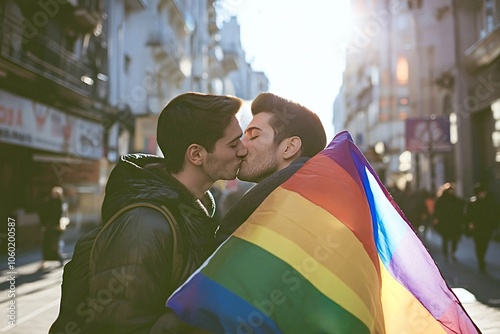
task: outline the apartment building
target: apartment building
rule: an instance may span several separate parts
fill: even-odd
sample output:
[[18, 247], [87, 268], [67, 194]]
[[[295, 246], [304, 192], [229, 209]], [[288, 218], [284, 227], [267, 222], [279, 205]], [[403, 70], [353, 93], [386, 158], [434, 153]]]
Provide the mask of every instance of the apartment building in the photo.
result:
[[[14, 217], [17, 222], [20, 249], [34, 246], [39, 242], [38, 207], [53, 185], [63, 186], [66, 200], [69, 204], [71, 223], [66, 233], [77, 232], [100, 221], [100, 209], [107, 177], [121, 154], [132, 152], [159, 153], [155, 141], [156, 120], [159, 113], [171, 98], [184, 91], [196, 91], [220, 94], [234, 92], [234, 86], [229, 77], [231, 73], [243, 70], [252, 81], [245, 59], [236, 60], [235, 54], [242, 54], [240, 49], [223, 50], [215, 0], [1, 0], [0, 5], [0, 167], [1, 212], [4, 217]], [[264, 74], [256, 73], [260, 80], [267, 80]], [[225, 38], [240, 38], [229, 35]]]
[[117, 112], [108, 102], [109, 93], [108, 52], [103, 26], [105, 14], [104, 2], [99, 0], [83, 1], [23, 1], [5, 0], [0, 3], [0, 153], [1, 212], [3, 217], [14, 217], [17, 223], [18, 244], [30, 244], [39, 237], [37, 209], [53, 185], [64, 185], [70, 206], [80, 205], [80, 214], [91, 214], [88, 210], [97, 199], [100, 187], [101, 160], [107, 149], [105, 139], [108, 120], [114, 118]]
[[471, 197], [474, 183], [480, 181], [488, 184], [499, 195], [499, 137], [496, 125], [499, 93], [499, 1], [411, 0], [352, 1], [355, 26], [352, 40], [347, 49], [348, 54], [343, 87], [335, 107], [335, 113], [343, 113], [335, 119], [346, 121], [336, 124], [336, 131], [345, 128], [351, 132], [356, 142], [365, 153], [385, 183], [403, 188], [408, 184], [415, 189], [434, 191], [445, 182], [456, 182], [459, 194]]

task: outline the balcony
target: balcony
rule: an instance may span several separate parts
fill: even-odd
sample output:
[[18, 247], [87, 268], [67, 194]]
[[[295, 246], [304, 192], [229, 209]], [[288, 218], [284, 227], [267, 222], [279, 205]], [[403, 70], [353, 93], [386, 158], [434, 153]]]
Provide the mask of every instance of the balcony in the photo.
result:
[[146, 45], [150, 47], [153, 55], [156, 59], [157, 63], [162, 69], [164, 72], [169, 73], [169, 79], [173, 81], [178, 81], [191, 76], [192, 64], [189, 58], [184, 55], [183, 41], [181, 37], [178, 37], [170, 25], [161, 23], [159, 18], [157, 18], [157, 23], [152, 31], [151, 29]]
[[98, 73], [88, 63], [84, 63], [81, 59], [58, 44], [39, 33], [27, 39], [23, 34], [24, 33], [22, 23], [16, 20], [7, 17], [4, 24], [0, 26], [0, 57], [14, 65], [8, 67], [19, 75], [26, 77], [33, 77], [33, 73], [39, 75], [75, 92], [86, 97], [91, 97], [94, 93], [94, 82], [97, 84]]
[[137, 11], [145, 9], [148, 5], [149, 4], [149, 0], [125, 0], [125, 4], [127, 9], [129, 9], [133, 11]]
[[494, 60], [500, 56], [500, 24], [498, 24], [489, 34], [482, 38], [465, 51], [465, 61], [468, 68], [473, 72], [484, 66], [488, 65]]
[[100, 17], [96, 12], [90, 11], [84, 8], [79, 8], [74, 11], [74, 16], [76, 21], [79, 25], [85, 29], [91, 30], [91, 29], [95, 28], [100, 21]]
[[221, 52], [221, 56], [219, 60], [217, 55], [216, 49], [209, 51], [209, 58], [208, 73], [210, 77], [217, 77], [222, 78], [226, 76], [231, 72], [241, 67], [239, 60], [238, 55], [234, 53]]
[[83, 29], [87, 30], [91, 30], [97, 26], [101, 21], [101, 17], [99, 12], [100, 8], [100, 0], [78, 0], [78, 4], [73, 13], [75, 20]]
[[[190, 33], [194, 31], [195, 27], [195, 23], [194, 19], [190, 13], [187, 6], [185, 5], [185, 1], [181, 0], [171, 0], [166, 3], [172, 6], [170, 8], [171, 12], [175, 11], [180, 19], [180, 22], [183, 27], [183, 28], [186, 33]], [[171, 16], [174, 17], [176, 16]]]
[[158, 22], [155, 28], [150, 32], [148, 40], [146, 45], [153, 48], [153, 52], [157, 58], [162, 58], [167, 57], [173, 59], [178, 62], [181, 58], [183, 53], [178, 39], [174, 31], [170, 26], [165, 24], [161, 24]]
[[225, 50], [223, 59], [221, 63], [223, 69], [226, 74], [238, 69], [242, 66], [240, 64], [239, 55], [235, 52], [226, 51]]

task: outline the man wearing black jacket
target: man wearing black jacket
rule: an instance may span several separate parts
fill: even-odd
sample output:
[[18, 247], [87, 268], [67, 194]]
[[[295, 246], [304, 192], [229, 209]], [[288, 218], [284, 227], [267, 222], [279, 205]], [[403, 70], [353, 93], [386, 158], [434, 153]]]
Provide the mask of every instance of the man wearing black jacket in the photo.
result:
[[[165, 307], [166, 300], [208, 257], [215, 249], [214, 236], [216, 224], [212, 219], [215, 207], [209, 189], [217, 179], [234, 179], [242, 161], [247, 152], [241, 141], [242, 131], [235, 115], [240, 109], [242, 101], [234, 97], [195, 93], [185, 93], [176, 97], [164, 108], [159, 117], [157, 127], [157, 142], [165, 158], [144, 154], [131, 154], [123, 156], [113, 170], [107, 183], [101, 215], [103, 223], [112, 222], [82, 238], [85, 242], [78, 242], [74, 250], [87, 248], [76, 272], [88, 276], [88, 286], [77, 286], [63, 276], [62, 300], [60, 314], [49, 332], [56, 333], [69, 331], [81, 333], [149, 333], [170, 330], [176, 323]], [[68, 263], [66, 270], [75, 266], [74, 259]], [[75, 303], [72, 299], [86, 298]]]
[[304, 106], [271, 93], [260, 93], [252, 103], [251, 108], [253, 118], [245, 131], [242, 142], [249, 152], [241, 164], [238, 174], [238, 178], [243, 181], [257, 182], [258, 184], [252, 188], [231, 208], [223, 219], [216, 233], [216, 240], [218, 244], [226, 240], [253, 212], [272, 191], [288, 179], [313, 156], [325, 148], [326, 144], [326, 133], [318, 116]]

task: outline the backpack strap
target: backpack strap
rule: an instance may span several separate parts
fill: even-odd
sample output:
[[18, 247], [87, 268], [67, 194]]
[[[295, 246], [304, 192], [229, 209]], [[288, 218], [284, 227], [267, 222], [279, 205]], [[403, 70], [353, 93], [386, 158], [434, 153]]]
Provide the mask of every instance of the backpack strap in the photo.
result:
[[172, 234], [173, 249], [172, 260], [172, 264], [171, 281], [178, 282], [182, 274], [182, 269], [183, 258], [178, 241], [179, 227], [175, 218], [168, 208], [164, 205], [160, 206], [145, 202], [140, 202], [138, 203], [134, 203], [126, 206], [117, 211], [103, 226], [95, 238], [92, 245], [89, 262], [91, 276], [95, 273], [94, 248], [98, 239], [105, 229], [109, 227], [120, 215], [129, 210], [140, 207], [147, 207], [158, 211], [163, 214], [170, 227]]

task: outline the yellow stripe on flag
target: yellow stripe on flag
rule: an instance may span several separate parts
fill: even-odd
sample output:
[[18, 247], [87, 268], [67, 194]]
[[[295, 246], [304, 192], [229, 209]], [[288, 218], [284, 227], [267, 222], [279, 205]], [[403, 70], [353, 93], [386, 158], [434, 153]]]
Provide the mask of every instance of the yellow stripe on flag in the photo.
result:
[[391, 276], [382, 262], [380, 263], [382, 274], [382, 303], [384, 306], [384, 314], [387, 333], [396, 333], [415, 334], [430, 333], [437, 334], [441, 333], [446, 334], [446, 332], [440, 324], [429, 312], [415, 297], [415, 296]]
[[325, 267], [310, 256], [294, 243], [271, 230], [261, 226], [253, 224], [250, 224], [236, 236], [258, 245], [287, 263], [301, 274], [322, 293], [362, 321], [367, 326], [371, 326], [373, 322], [373, 316], [361, 299], [352, 289]]
[[298, 194], [282, 188], [277, 188], [261, 205], [247, 221], [233, 235], [253, 243], [261, 247], [287, 263], [303, 275], [312, 284], [325, 295], [358, 318], [370, 328], [374, 327], [383, 328], [383, 320], [380, 302], [380, 284], [376, 270], [364, 247], [349, 228], [325, 210], [310, 202]]

